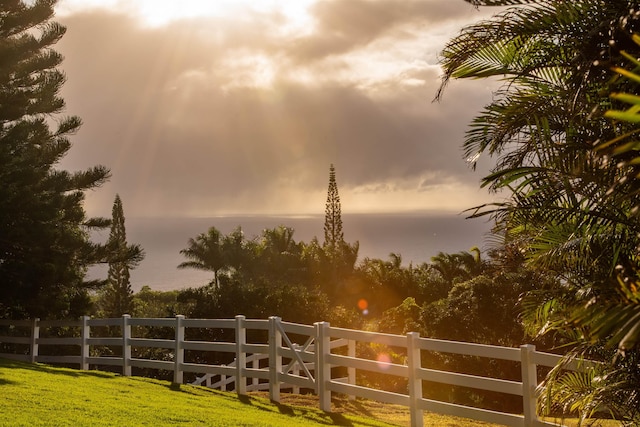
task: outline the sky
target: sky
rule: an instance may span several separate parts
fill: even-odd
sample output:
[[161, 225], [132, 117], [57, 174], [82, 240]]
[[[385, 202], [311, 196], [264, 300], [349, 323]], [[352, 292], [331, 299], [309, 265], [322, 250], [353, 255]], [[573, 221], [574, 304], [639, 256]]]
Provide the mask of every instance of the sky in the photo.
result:
[[111, 181], [87, 195], [87, 214], [109, 217], [116, 192], [122, 197], [126, 217], [203, 217], [240, 214], [323, 214], [331, 163], [335, 166], [343, 213], [429, 211], [459, 212], [496, 198], [480, 188], [480, 180], [491, 162], [483, 159], [475, 172], [463, 158], [461, 146], [468, 123], [491, 98], [498, 82], [478, 81], [452, 81], [440, 102], [432, 102], [440, 82], [439, 55], [446, 42], [468, 24], [496, 13], [496, 9], [478, 10], [462, 0], [214, 0], [59, 0], [55, 19], [67, 27], [67, 33], [55, 48], [66, 57], [61, 67], [68, 77], [61, 94], [67, 103], [65, 114], [81, 116], [83, 127], [72, 139], [73, 147], [59, 166], [78, 171], [101, 163], [112, 171]]

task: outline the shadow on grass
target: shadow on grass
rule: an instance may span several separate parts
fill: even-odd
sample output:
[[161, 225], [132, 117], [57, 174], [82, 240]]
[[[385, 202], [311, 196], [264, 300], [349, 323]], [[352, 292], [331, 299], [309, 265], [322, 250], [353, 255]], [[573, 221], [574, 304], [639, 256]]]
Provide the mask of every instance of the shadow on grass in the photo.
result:
[[[339, 413], [331, 412], [332, 413], [324, 412], [319, 415], [319, 419], [312, 417], [307, 417], [317, 423], [322, 424], [329, 425], [350, 427], [354, 426], [353, 422], [343, 414]], [[305, 412], [300, 416], [306, 417]], [[366, 425], [362, 421], [359, 425]]]
[[281, 414], [289, 416], [294, 416], [295, 412], [293, 408], [287, 405], [284, 405], [280, 403], [274, 402], [273, 403]]
[[[281, 414], [285, 416], [291, 417], [306, 418], [320, 424], [332, 425], [349, 427], [353, 425], [352, 421], [345, 417], [343, 414], [337, 413], [322, 412], [317, 409], [312, 409], [308, 407], [296, 405], [288, 405], [277, 402], [270, 401], [270, 404], [274, 405]], [[248, 396], [238, 396], [240, 401], [251, 405], [252, 398]]]
[[276, 402], [271, 402], [278, 410], [281, 414], [290, 417], [298, 417], [307, 418], [313, 421], [321, 424], [341, 426], [347, 426], [345, 427], [353, 426], [352, 422], [342, 414], [338, 413], [333, 413], [321, 412], [304, 407], [287, 405]]
[[141, 377], [129, 377], [133, 381], [140, 381], [148, 383], [150, 382], [155, 383], [159, 386], [165, 387], [171, 391], [189, 395], [202, 397], [205, 396], [210, 396], [221, 399], [225, 399], [231, 401], [239, 401], [244, 404], [252, 405], [251, 398], [243, 395], [239, 396], [234, 392], [222, 391], [216, 389], [200, 386], [195, 386], [188, 384], [171, 383], [167, 384], [166, 381]]
[[55, 375], [61, 375], [73, 377], [77, 377], [90, 376], [99, 378], [110, 379], [116, 378], [116, 374], [99, 371], [88, 371], [74, 370], [70, 368], [65, 368], [53, 367], [41, 364], [34, 364], [5, 359], [0, 359], [0, 369], [18, 369], [34, 371]]
[[247, 395], [239, 395], [233, 392], [224, 392], [203, 387], [197, 387], [192, 391], [190, 387], [182, 387], [178, 384], [172, 384], [169, 388], [174, 391], [197, 394], [203, 391], [208, 391], [218, 397], [224, 398], [236, 401], [256, 409], [272, 413], [276, 410], [281, 414], [288, 417], [305, 418], [320, 424], [350, 427], [354, 425], [351, 421], [342, 414], [322, 412], [316, 409], [298, 405], [288, 405], [258, 397], [254, 397]]
[[345, 426], [353, 426], [353, 423], [341, 414], [337, 413], [330, 413], [328, 414], [327, 414], [332, 421], [334, 425]]
[[237, 398], [241, 403], [248, 405], [252, 405], [252, 402], [250, 397], [246, 395], [238, 395]]
[[349, 406], [353, 407], [354, 410], [358, 412], [358, 413], [368, 417], [372, 417], [374, 416], [372, 412], [364, 405], [359, 401], [350, 401], [342, 403], [342, 402], [335, 405], [339, 408], [346, 408]]

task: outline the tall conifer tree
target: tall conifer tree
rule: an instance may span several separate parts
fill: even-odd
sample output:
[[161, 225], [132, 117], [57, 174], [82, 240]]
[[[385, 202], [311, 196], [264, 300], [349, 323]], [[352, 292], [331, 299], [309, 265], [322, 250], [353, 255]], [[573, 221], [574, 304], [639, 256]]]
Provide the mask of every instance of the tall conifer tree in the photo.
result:
[[321, 285], [325, 290], [333, 301], [337, 301], [342, 291], [345, 282], [353, 272], [359, 248], [359, 243], [349, 244], [345, 242], [343, 232], [343, 226], [341, 214], [341, 204], [336, 179], [335, 169], [332, 163], [330, 169], [329, 182], [325, 213], [324, 235], [325, 233], [324, 243], [322, 249], [323, 277]]
[[138, 245], [128, 245], [126, 237], [125, 220], [122, 202], [117, 194], [113, 203], [111, 230], [107, 245], [109, 253], [108, 283], [103, 296], [103, 314], [109, 317], [116, 317], [133, 312], [133, 292], [130, 285], [130, 269], [136, 266], [142, 259], [144, 255]]
[[325, 249], [327, 249], [334, 253], [344, 244], [344, 238], [342, 229], [341, 206], [336, 180], [334, 164], [330, 164], [330, 170], [329, 183], [327, 197], [325, 212], [324, 237], [324, 243]]
[[51, 47], [65, 34], [65, 28], [52, 21], [56, 0], [7, 0], [0, 3], [0, 317], [39, 317], [43, 318], [72, 317], [87, 313], [90, 306], [89, 290], [101, 283], [86, 283], [84, 279], [87, 267], [104, 259], [104, 250], [89, 242], [89, 227], [106, 227], [108, 220], [86, 218], [83, 206], [84, 192], [102, 184], [109, 176], [108, 170], [100, 166], [73, 173], [58, 169], [57, 165], [72, 146], [67, 137], [79, 129], [81, 122], [78, 117], [59, 117], [66, 104], [58, 95], [66, 77], [58, 68], [63, 58]]

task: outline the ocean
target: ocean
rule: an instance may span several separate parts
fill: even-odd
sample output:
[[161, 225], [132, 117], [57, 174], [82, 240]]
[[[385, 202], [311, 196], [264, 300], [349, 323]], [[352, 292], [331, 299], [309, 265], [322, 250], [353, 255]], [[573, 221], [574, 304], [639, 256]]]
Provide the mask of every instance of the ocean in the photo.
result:
[[[140, 244], [144, 249], [146, 256], [139, 266], [131, 271], [131, 286], [135, 292], [146, 285], [155, 290], [170, 290], [206, 285], [211, 279], [213, 274], [192, 269], [177, 269], [177, 265], [186, 260], [178, 251], [187, 247], [188, 239], [205, 232], [213, 225], [226, 235], [240, 225], [247, 239], [260, 235], [262, 230], [283, 225], [295, 229], [294, 240], [308, 242], [315, 236], [321, 243], [324, 238], [324, 215], [308, 215], [304, 216], [245, 216], [198, 218], [126, 218], [127, 242]], [[484, 240], [492, 225], [483, 219], [465, 219], [464, 214], [422, 213], [374, 214], [342, 214], [345, 241], [351, 243], [358, 241], [360, 245], [358, 261], [366, 257], [388, 259], [390, 252], [401, 254], [404, 265], [428, 263], [431, 257], [440, 252], [452, 253], [469, 250], [473, 246], [484, 247]], [[90, 278], [107, 278], [107, 266], [98, 266], [90, 269], [89, 274]], [[96, 240], [106, 240], [110, 231], [106, 230], [95, 236]]]

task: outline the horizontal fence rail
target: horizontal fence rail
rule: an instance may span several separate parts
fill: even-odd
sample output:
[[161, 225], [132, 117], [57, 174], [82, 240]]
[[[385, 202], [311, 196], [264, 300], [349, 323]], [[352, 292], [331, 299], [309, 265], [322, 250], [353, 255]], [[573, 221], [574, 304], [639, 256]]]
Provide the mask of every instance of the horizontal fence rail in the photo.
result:
[[[268, 390], [271, 401], [280, 402], [280, 390], [289, 389], [296, 393], [304, 390], [317, 394], [321, 410], [330, 412], [332, 393], [345, 394], [351, 399], [358, 397], [410, 407], [411, 426], [423, 426], [423, 410], [515, 427], [558, 425], [540, 420], [536, 411], [537, 366], [554, 367], [562, 360], [562, 356], [536, 351], [532, 344], [514, 348], [422, 338], [413, 331], [404, 336], [331, 327], [327, 322], [304, 325], [286, 322], [277, 317], [266, 319], [246, 319], [243, 315], [232, 319], [188, 319], [180, 315], [173, 318], [132, 318], [126, 314], [122, 318], [100, 319], [82, 318], [78, 321], [0, 320], [0, 344], [5, 348], [13, 347], [13, 352], [0, 353], [0, 358], [74, 366], [87, 371], [90, 367], [116, 366], [124, 376], [132, 376], [132, 368], [158, 370], [172, 372], [174, 383], [183, 383], [185, 372], [197, 378], [191, 383], [225, 390], [232, 389], [241, 395], [251, 391]], [[506, 413], [423, 398], [423, 381], [471, 388], [520, 396], [523, 404], [523, 414]], [[516, 381], [424, 368], [422, 364], [422, 351], [472, 356], [520, 363], [522, 380]], [[396, 376], [407, 380], [407, 393], [384, 391], [356, 383], [357, 371]], [[404, 355], [405, 362], [401, 364], [385, 360], [372, 360], [356, 354], [356, 343], [392, 347]], [[229, 341], [188, 339], [191, 329], [221, 332], [225, 330]], [[207, 355], [222, 355], [231, 361], [211, 364], [203, 355], [200, 359], [186, 361], [185, 352], [197, 352]], [[162, 338], [138, 336], [143, 328], [158, 330]], [[64, 356], [41, 350], [70, 347]], [[567, 367], [571, 369], [589, 369], [592, 365], [586, 362]], [[265, 337], [262, 342], [248, 342], [248, 335]], [[342, 377], [332, 376], [336, 372], [347, 373]]]

